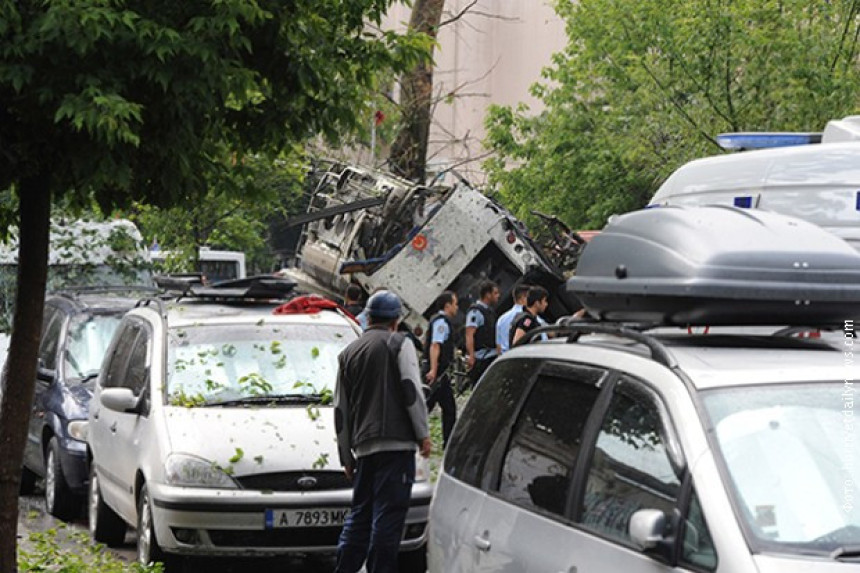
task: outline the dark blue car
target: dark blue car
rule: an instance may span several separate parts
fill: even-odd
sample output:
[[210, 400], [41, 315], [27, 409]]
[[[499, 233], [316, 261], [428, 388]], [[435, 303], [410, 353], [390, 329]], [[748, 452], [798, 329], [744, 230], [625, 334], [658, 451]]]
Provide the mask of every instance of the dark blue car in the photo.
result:
[[40, 348], [38, 372], [25, 452], [21, 486], [21, 494], [31, 494], [38, 480], [44, 477], [47, 512], [61, 519], [70, 520], [79, 514], [88, 487], [89, 469], [86, 455], [87, 417], [94, 382], [111, 339], [124, 314], [135, 305], [139, 297], [124, 286], [123, 297], [110, 289], [88, 288], [54, 294], [46, 299]]

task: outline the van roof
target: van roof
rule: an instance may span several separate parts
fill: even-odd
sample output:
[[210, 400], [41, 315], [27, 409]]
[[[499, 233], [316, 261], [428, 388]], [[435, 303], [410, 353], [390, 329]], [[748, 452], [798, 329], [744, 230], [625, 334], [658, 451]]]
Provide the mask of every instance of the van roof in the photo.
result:
[[[50, 229], [49, 265], [109, 265], [121, 261], [131, 264], [144, 264], [149, 262], [148, 252], [144, 246], [142, 237], [136, 226], [130, 221], [123, 219], [103, 221], [52, 219]], [[9, 239], [0, 243], [0, 265], [15, 265], [18, 261], [18, 233], [16, 228], [10, 228]]]
[[853, 244], [856, 248], [860, 247], [860, 142], [843, 142], [778, 148], [729, 154], [693, 160], [679, 168], [661, 185], [648, 206], [721, 204], [766, 209], [803, 219], [827, 229]]

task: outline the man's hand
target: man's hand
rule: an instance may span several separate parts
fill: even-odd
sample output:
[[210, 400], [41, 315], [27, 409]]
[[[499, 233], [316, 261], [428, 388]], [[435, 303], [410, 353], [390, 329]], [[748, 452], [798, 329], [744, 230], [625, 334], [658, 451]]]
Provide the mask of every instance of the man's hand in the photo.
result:
[[470, 354], [467, 358], [467, 370], [472, 370], [474, 367], [476, 363], [476, 358], [474, 354]]
[[351, 465], [347, 465], [343, 468], [346, 476], [349, 481], [352, 481], [354, 476], [354, 467]]
[[430, 437], [425, 437], [422, 441], [420, 445], [420, 455], [425, 458], [429, 458], [432, 450], [432, 442]]
[[426, 382], [430, 385], [434, 384], [434, 383], [436, 379], [436, 369], [432, 369], [426, 374], [425, 378]]

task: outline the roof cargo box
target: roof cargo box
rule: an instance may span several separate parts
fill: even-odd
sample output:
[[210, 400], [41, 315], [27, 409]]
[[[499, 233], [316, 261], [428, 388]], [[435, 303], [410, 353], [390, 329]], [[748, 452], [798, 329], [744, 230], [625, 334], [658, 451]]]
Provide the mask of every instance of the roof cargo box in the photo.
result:
[[649, 322], [672, 325], [749, 325], [842, 326], [845, 321], [860, 317], [860, 254], [843, 240], [808, 222], [770, 212], [745, 210], [727, 206], [653, 208], [617, 216], [584, 248], [575, 276], [568, 281], [568, 289], [578, 296], [592, 316], [605, 320]]

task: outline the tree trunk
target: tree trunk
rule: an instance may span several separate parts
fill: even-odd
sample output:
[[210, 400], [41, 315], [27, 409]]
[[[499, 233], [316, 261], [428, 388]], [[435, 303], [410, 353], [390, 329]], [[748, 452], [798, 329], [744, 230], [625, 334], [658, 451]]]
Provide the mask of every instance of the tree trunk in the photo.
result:
[[46, 285], [50, 221], [50, 196], [47, 177], [35, 177], [21, 181], [18, 192], [20, 198], [19, 215], [19, 246], [17, 288], [11, 340], [2, 378], [0, 397], [0, 573], [13, 573], [17, 571], [16, 545], [17, 541], [18, 499], [22, 465], [35, 384], [38, 348], [41, 334], [44, 298]]
[[[401, 105], [403, 125], [391, 148], [389, 162], [393, 171], [406, 178], [419, 183], [424, 183], [426, 175], [426, 165], [432, 102], [433, 61], [421, 62], [411, 71], [401, 78]], [[435, 40], [438, 31], [445, 0], [415, 0], [410, 19], [410, 29], [427, 34]]]

